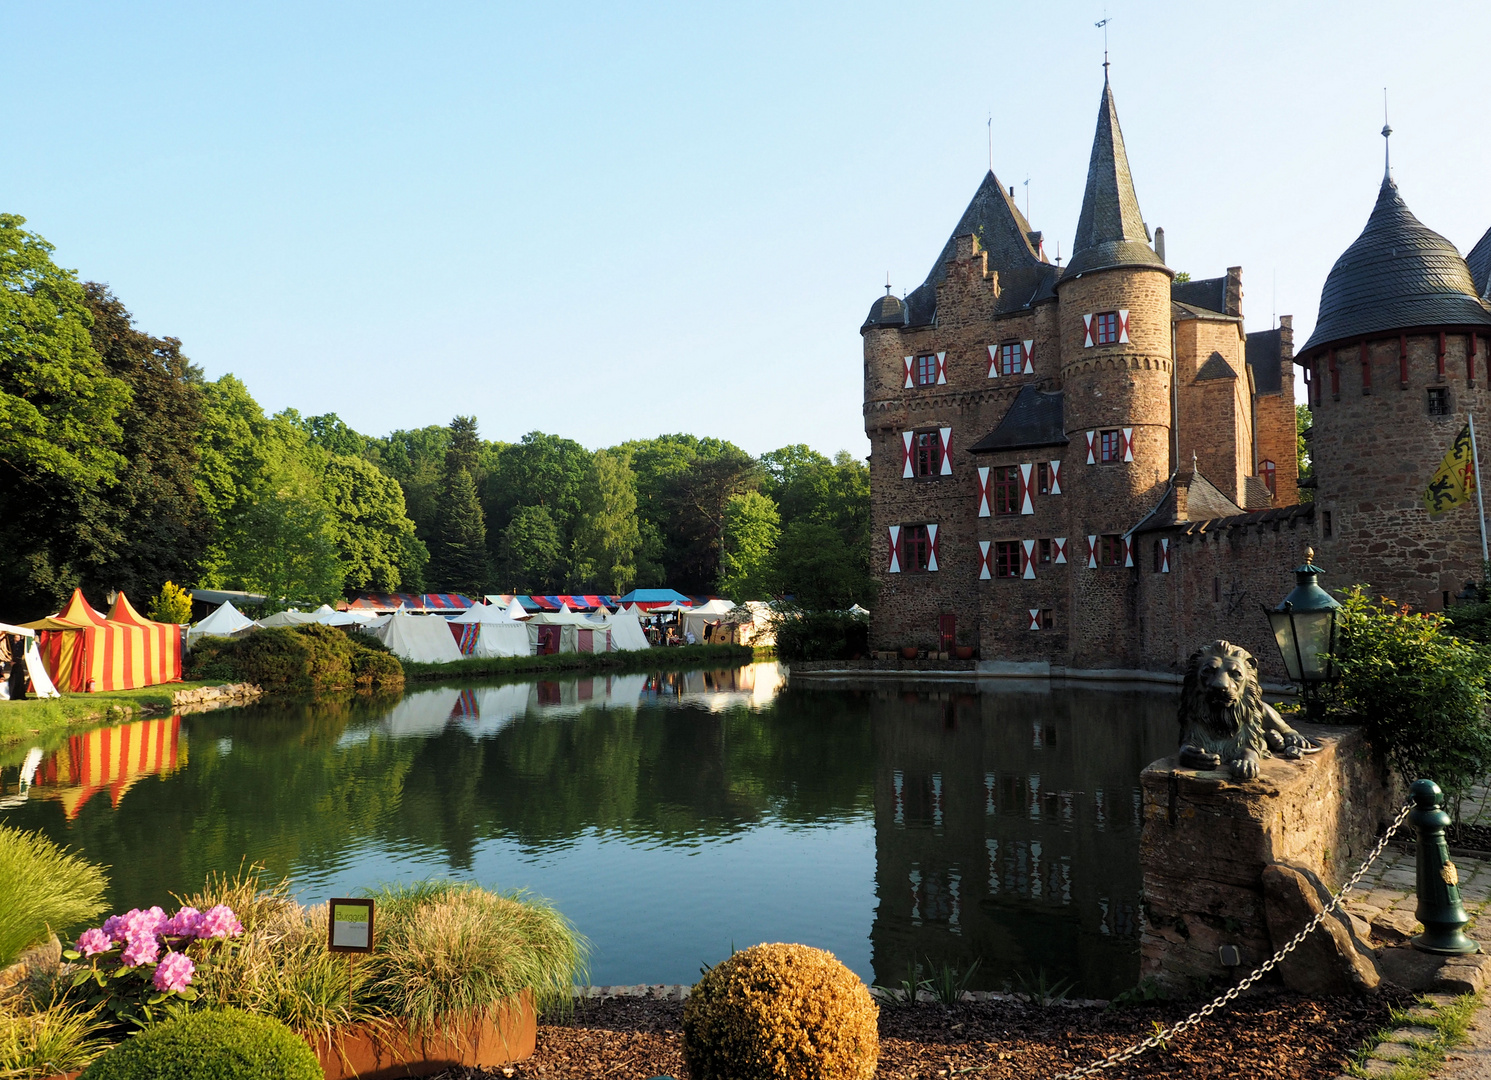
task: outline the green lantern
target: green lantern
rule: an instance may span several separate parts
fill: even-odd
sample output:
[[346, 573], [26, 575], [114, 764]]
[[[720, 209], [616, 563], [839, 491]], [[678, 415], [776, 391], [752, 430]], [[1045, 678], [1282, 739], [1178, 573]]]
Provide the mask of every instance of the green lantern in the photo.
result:
[[1336, 677], [1332, 657], [1336, 642], [1337, 616], [1341, 605], [1317, 584], [1317, 577], [1325, 571], [1313, 563], [1314, 549], [1307, 549], [1305, 564], [1295, 569], [1296, 586], [1278, 607], [1267, 612], [1275, 638], [1290, 679], [1301, 687], [1308, 715], [1315, 716], [1319, 711], [1319, 688]]

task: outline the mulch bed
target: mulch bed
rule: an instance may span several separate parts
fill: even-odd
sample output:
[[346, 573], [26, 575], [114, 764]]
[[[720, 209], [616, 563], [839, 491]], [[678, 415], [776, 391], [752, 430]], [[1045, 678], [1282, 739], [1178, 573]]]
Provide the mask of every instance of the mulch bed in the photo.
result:
[[[950, 1009], [931, 1004], [881, 1009], [879, 1080], [908, 1080], [956, 1075], [1003, 1080], [1039, 1080], [1096, 1060], [1155, 1032], [1156, 1020], [1163, 1026], [1188, 1016], [1194, 1005], [1141, 1006], [1106, 1013], [1102, 1008], [1034, 1007], [1006, 1001], [961, 1005]], [[1266, 993], [1242, 998], [1169, 1043], [1101, 1074], [1109, 1078], [1171, 1078], [1175, 1080], [1329, 1080], [1342, 1072], [1349, 1056], [1372, 1034], [1386, 1026], [1391, 1006], [1411, 1003], [1412, 995], [1386, 987], [1376, 997], [1316, 1000], [1285, 993]], [[569, 1024], [540, 1025], [535, 1056], [501, 1071], [457, 1070], [443, 1074], [444, 1080], [494, 1080], [499, 1077], [557, 1080], [629, 1080], [664, 1075], [685, 1079], [681, 1042], [682, 1003], [642, 999], [614, 999], [582, 1004]]]

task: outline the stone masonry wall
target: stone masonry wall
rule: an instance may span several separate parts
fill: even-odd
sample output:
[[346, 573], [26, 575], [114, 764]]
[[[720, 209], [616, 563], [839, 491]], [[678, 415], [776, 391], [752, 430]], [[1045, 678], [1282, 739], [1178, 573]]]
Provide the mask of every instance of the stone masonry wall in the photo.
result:
[[[1428, 481], [1472, 411], [1485, 458], [1484, 432], [1491, 431], [1491, 403], [1487, 400], [1485, 363], [1488, 338], [1479, 337], [1474, 378], [1467, 378], [1468, 334], [1445, 335], [1443, 377], [1439, 373], [1439, 334], [1418, 334], [1369, 342], [1364, 366], [1358, 344], [1312, 355], [1312, 433], [1310, 446], [1317, 478], [1316, 503], [1321, 532], [1317, 561], [1345, 582], [1369, 582], [1374, 591], [1423, 609], [1442, 610], [1444, 593], [1456, 594], [1470, 578], [1479, 578], [1480, 548], [1478, 515], [1474, 501], [1431, 519], [1421, 500]], [[1449, 415], [1429, 415], [1429, 389], [1439, 387], [1449, 394]]]

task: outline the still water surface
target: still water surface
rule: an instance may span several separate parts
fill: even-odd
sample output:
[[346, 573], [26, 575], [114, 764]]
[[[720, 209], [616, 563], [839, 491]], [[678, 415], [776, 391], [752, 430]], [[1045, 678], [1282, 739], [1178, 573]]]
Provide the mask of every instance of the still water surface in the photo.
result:
[[333, 701], [270, 704], [99, 729], [47, 747], [0, 752], [0, 821], [43, 832], [109, 866], [115, 908], [162, 903], [245, 857], [291, 879], [302, 900], [316, 902], [380, 882], [445, 875], [549, 896], [593, 942], [592, 978], [597, 984], [693, 982], [700, 966], [760, 940], [797, 941], [829, 949], [867, 980], [895, 984], [914, 962], [983, 963], [976, 987], [1035, 976], [1073, 979], [1080, 995], [1107, 997], [1137, 981], [1139, 771], [1175, 744], [1172, 693], [1049, 688], [1044, 684], [785, 683], [776, 664], [757, 664], [736, 670], [426, 689], [389, 702]]

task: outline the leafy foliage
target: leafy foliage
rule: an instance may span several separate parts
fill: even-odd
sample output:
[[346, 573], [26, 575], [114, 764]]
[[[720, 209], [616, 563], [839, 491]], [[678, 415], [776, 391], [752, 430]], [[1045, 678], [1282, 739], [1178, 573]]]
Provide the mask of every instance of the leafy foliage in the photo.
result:
[[233, 1008], [192, 1013], [155, 1025], [96, 1059], [82, 1074], [88, 1080], [319, 1080], [324, 1075], [317, 1058], [306, 1043], [278, 1020]]
[[726, 505], [719, 591], [738, 602], [770, 595], [774, 592], [774, 560], [780, 531], [778, 506], [767, 496], [755, 490], [730, 497]]
[[[1298, 476], [1301, 481], [1313, 477], [1313, 465], [1309, 442], [1304, 433], [1311, 428], [1313, 421], [1311, 410], [1307, 404], [1297, 404], [1295, 408]], [[1313, 488], [1301, 487], [1299, 491], [1300, 502], [1313, 502], [1314, 494]]]
[[774, 619], [777, 654], [783, 661], [848, 660], [864, 656], [868, 651], [868, 621], [843, 611], [809, 610], [782, 604]]
[[505, 591], [546, 594], [555, 591], [555, 584], [562, 579], [562, 535], [549, 510], [543, 506], [527, 506], [519, 509], [503, 533], [499, 556], [500, 581]]
[[623, 451], [598, 450], [592, 457], [586, 481], [580, 496], [580, 507], [574, 533], [571, 580], [577, 583], [594, 583], [608, 593], [619, 595], [629, 591], [637, 580], [639, 560], [643, 557], [643, 537], [637, 517], [636, 479], [631, 467], [630, 455]]
[[191, 596], [188, 591], [168, 580], [163, 584], [150, 609], [149, 618], [155, 622], [182, 624], [191, 621]]
[[13, 998], [5, 1007], [0, 1007], [0, 1077], [48, 1077], [83, 1068], [105, 1049], [106, 1043], [97, 1035], [101, 1026], [94, 1013], [82, 1007], [54, 1000], [37, 1009], [24, 1009], [24, 1002]]
[[332, 512], [331, 534], [342, 567], [344, 589], [392, 592], [406, 585], [411, 589], [421, 589], [429, 553], [405, 511], [404, 493], [396, 481], [362, 458], [336, 455], [327, 463], [323, 487]]
[[79, 856], [70, 854], [41, 835], [0, 825], [0, 971], [11, 964], [22, 951], [53, 933], [60, 934], [101, 912], [106, 881], [103, 870]]
[[237, 638], [205, 637], [197, 643], [187, 658], [188, 675], [193, 678], [216, 678], [257, 684], [267, 691], [308, 693], [334, 690], [369, 689], [388, 691], [401, 689], [405, 678], [399, 661], [376, 639], [353, 635], [336, 628], [313, 624], [304, 626], [268, 628]]
[[1435, 780], [1455, 805], [1474, 782], [1491, 772], [1491, 720], [1487, 719], [1488, 681], [1491, 677], [1491, 649], [1453, 636], [1445, 618], [1435, 613], [1417, 613], [1386, 598], [1370, 599], [1361, 585], [1347, 590], [1339, 617], [1335, 660], [1340, 676], [1329, 697], [1333, 709], [1362, 721], [1373, 746], [1381, 750], [1406, 782], [1423, 777]]

